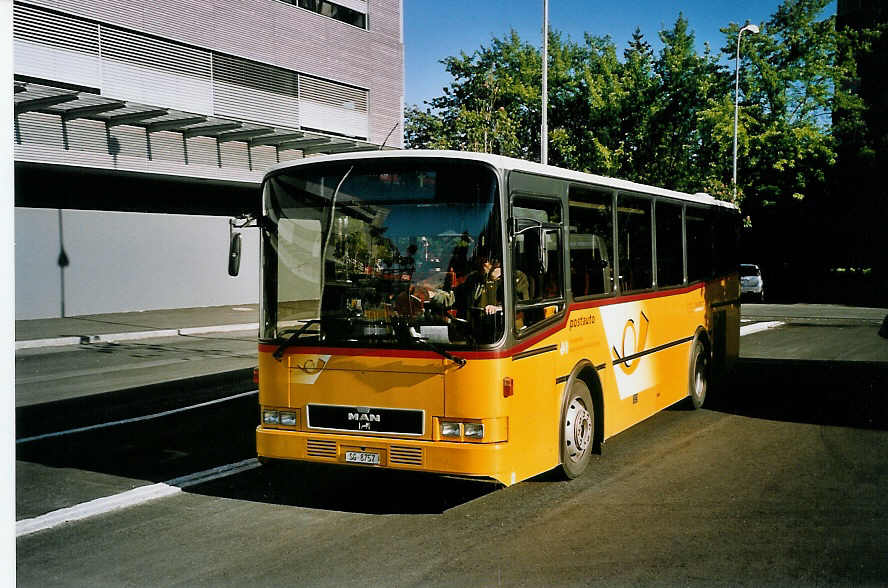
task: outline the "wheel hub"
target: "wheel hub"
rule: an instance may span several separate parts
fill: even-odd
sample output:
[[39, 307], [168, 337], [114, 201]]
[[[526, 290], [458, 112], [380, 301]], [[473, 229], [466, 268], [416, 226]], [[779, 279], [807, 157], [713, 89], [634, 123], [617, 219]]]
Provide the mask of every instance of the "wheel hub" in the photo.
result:
[[693, 391], [696, 398], [702, 398], [706, 391], [706, 379], [705, 375], [706, 371], [706, 364], [705, 359], [701, 354], [697, 359], [695, 367], [694, 387]]
[[565, 440], [570, 450], [570, 457], [575, 460], [579, 458], [586, 450], [589, 446], [592, 438], [593, 424], [591, 416], [589, 412], [579, 399], [575, 398], [570, 404], [565, 425]]

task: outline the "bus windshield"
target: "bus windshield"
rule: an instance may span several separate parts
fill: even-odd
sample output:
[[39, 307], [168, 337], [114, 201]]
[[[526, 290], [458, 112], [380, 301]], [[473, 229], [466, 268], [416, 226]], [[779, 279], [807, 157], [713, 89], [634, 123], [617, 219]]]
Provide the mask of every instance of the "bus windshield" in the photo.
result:
[[262, 252], [263, 296], [261, 338], [293, 345], [419, 347], [475, 347], [500, 341], [504, 331], [501, 278], [502, 242], [497, 176], [492, 169], [474, 163], [400, 159], [329, 163], [292, 167], [270, 177], [265, 184]]

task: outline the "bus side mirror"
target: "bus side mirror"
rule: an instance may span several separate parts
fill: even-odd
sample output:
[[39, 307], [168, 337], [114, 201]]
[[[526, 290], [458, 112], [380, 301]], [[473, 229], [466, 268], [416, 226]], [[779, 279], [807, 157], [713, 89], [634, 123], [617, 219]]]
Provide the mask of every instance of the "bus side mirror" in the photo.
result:
[[237, 276], [239, 272], [241, 257], [242, 241], [242, 237], [241, 233], [236, 233], [232, 232], [230, 238], [228, 262], [228, 274], [233, 277]]
[[547, 231], [541, 227], [539, 230], [540, 231], [539, 240], [539, 266], [543, 274], [548, 273], [549, 268], [548, 239], [549, 235], [554, 235], [556, 231]]

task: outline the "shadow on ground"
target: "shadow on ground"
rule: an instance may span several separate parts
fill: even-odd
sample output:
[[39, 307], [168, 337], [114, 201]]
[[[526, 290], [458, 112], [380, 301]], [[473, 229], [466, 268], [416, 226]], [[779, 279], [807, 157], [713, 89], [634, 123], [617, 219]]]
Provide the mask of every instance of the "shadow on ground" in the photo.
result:
[[[255, 457], [255, 429], [258, 417], [255, 395], [157, 419], [16, 445], [17, 459], [58, 468], [68, 468], [154, 482], [158, 482]], [[187, 488], [190, 493], [231, 499], [337, 511], [376, 514], [439, 513], [497, 490], [497, 484], [413, 472], [305, 463], [276, 463]], [[888, 429], [888, 363], [830, 362], [740, 359], [732, 376], [706, 400], [709, 409], [753, 418], [848, 427]], [[30, 418], [39, 418], [39, 410], [29, 414]]]
[[492, 492], [501, 487], [497, 483], [439, 476], [425, 473], [308, 463], [269, 463], [246, 473], [187, 488], [188, 492], [210, 496], [298, 507], [367, 514], [438, 514]]
[[739, 359], [731, 375], [715, 389], [706, 402], [706, 408], [753, 418], [824, 425], [880, 429], [888, 429], [888, 362], [862, 362], [752, 359]]
[[[17, 459], [50, 467], [93, 472], [149, 482], [163, 482], [182, 476], [255, 457], [255, 431], [258, 415], [255, 394], [229, 401], [156, 419], [17, 444]], [[232, 499], [337, 511], [373, 514], [436, 514], [488, 494], [499, 487], [496, 483], [444, 477], [416, 472], [307, 463], [288, 462], [272, 464], [187, 488], [189, 493]], [[43, 512], [39, 505], [28, 505], [36, 512]]]

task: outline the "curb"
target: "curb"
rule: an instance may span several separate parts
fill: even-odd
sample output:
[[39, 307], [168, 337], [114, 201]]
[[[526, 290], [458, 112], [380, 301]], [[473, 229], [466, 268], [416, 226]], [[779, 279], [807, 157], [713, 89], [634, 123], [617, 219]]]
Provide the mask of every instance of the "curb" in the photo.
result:
[[15, 346], [16, 351], [26, 349], [53, 347], [99, 343], [106, 343], [165, 337], [186, 336], [226, 332], [232, 332], [254, 330], [258, 331], [259, 323], [249, 323], [245, 324], [236, 324], [199, 327], [191, 327], [176, 329], [161, 329], [148, 331], [130, 332], [107, 334], [74, 336], [16, 341]]

